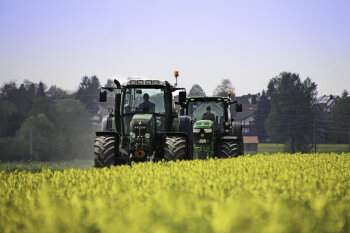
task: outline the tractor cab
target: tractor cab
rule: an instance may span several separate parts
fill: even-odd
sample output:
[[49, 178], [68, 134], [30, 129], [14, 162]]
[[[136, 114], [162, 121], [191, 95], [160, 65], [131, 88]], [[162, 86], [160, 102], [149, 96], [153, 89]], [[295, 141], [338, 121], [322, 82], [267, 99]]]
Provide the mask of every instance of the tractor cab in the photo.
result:
[[[243, 153], [243, 140], [241, 130], [241, 125], [237, 124], [232, 118], [231, 111], [231, 107], [237, 112], [242, 111], [242, 105], [235, 101], [231, 101], [230, 96], [226, 97], [215, 96], [213, 97], [193, 97], [187, 98], [185, 108], [185, 114], [192, 118], [193, 124], [193, 138], [194, 158], [205, 158], [214, 156], [217, 157], [233, 157]], [[222, 142], [227, 141], [236, 143], [239, 148], [233, 153], [224, 153], [222, 147]]]
[[224, 103], [228, 102], [228, 98], [216, 97], [195, 97], [187, 99], [187, 115], [191, 117], [194, 122], [203, 121], [208, 121], [208, 120], [212, 121], [213, 126], [213, 130], [218, 131], [224, 132], [225, 128], [225, 122], [230, 122], [231, 118], [230, 109], [229, 111], [230, 106]]
[[[122, 131], [124, 135], [130, 135], [132, 139], [135, 133], [137, 133], [134, 128], [129, 127], [135, 127], [135, 123], [140, 123], [138, 120], [147, 121], [153, 121], [154, 125], [154, 133], [169, 130], [171, 122], [171, 117], [173, 110], [172, 101], [172, 90], [170, 85], [167, 81], [149, 80], [131, 80], [123, 85], [121, 110], [122, 126]], [[133, 121], [138, 121], [133, 124], [129, 124]]]

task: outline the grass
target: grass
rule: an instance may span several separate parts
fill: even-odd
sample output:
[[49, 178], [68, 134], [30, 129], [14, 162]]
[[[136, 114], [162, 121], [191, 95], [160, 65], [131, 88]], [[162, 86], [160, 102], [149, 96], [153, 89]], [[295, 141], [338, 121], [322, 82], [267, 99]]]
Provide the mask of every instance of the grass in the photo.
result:
[[40, 172], [44, 169], [49, 169], [53, 171], [62, 171], [66, 169], [72, 169], [70, 168], [81, 169], [87, 169], [93, 166], [93, 160], [73, 160], [71, 161], [63, 161], [49, 162], [27, 161], [20, 161], [8, 162], [0, 161], [0, 171], [11, 172], [29, 171], [32, 172]]
[[[349, 145], [347, 144], [318, 144], [316, 148], [318, 153], [345, 153], [349, 151]], [[245, 151], [245, 154], [249, 154], [266, 153], [280, 153], [284, 152], [284, 144], [261, 143], [260, 143], [258, 146], [258, 151]]]

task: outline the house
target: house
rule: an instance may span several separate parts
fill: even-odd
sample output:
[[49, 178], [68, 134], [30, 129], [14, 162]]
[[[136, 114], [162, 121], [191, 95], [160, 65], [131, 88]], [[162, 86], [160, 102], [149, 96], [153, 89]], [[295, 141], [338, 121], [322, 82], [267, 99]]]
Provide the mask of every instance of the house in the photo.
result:
[[318, 106], [320, 111], [323, 112], [327, 113], [331, 113], [335, 105], [335, 104], [340, 98], [339, 96], [331, 95], [323, 95], [316, 101], [316, 105]]
[[258, 137], [256, 136], [244, 136], [243, 139], [245, 151], [256, 151], [257, 153], [258, 149], [258, 143], [259, 145]]
[[260, 98], [260, 93], [256, 94], [250, 94], [250, 93], [247, 95], [239, 96], [235, 97], [238, 102], [242, 104], [257, 104], [259, 102]]
[[235, 97], [235, 98], [238, 102], [238, 103], [242, 104], [242, 112], [238, 113], [232, 111], [232, 116], [233, 118], [236, 122], [241, 124], [243, 128], [243, 135], [250, 136], [255, 133], [254, 132], [253, 127], [254, 129], [254, 116], [257, 110], [257, 103], [260, 99], [260, 93], [257, 94], [251, 94], [240, 96]]
[[257, 110], [257, 105], [255, 104], [242, 104], [242, 112], [236, 113], [235, 114], [233, 117], [233, 118], [236, 122], [241, 124], [243, 129], [243, 135], [251, 135], [253, 129], [254, 123], [254, 117]]
[[317, 142], [320, 143], [328, 143], [332, 140], [331, 135], [331, 127], [332, 129], [331, 122], [331, 115], [333, 111], [334, 107], [336, 103], [340, 98], [339, 96], [331, 95], [324, 95], [317, 99], [317, 100], [314, 106], [318, 112], [317, 117], [315, 121], [315, 125], [317, 134]]

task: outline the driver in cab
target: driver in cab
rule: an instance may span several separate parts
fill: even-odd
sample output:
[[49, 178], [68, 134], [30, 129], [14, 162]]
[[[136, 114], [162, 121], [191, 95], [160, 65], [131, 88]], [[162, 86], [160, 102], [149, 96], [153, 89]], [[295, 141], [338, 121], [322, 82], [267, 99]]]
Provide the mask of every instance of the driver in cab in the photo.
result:
[[213, 113], [211, 113], [211, 107], [209, 106], [207, 106], [206, 111], [207, 112], [203, 113], [202, 120], [210, 120], [214, 122], [215, 124], [215, 117]]
[[146, 92], [143, 96], [143, 100], [144, 102], [139, 105], [139, 109], [143, 109], [144, 112], [154, 112], [155, 108], [155, 104], [149, 101], [149, 96]]

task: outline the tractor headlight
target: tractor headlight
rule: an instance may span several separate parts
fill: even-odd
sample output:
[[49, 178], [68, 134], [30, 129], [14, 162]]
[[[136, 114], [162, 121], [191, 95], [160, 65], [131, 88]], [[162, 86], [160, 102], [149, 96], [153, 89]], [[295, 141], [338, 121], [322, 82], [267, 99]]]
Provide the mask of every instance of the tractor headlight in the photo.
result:
[[151, 133], [145, 133], [145, 138], [148, 139], [149, 139], [151, 135], [149, 134]]
[[134, 132], [130, 132], [130, 137], [134, 139], [136, 136]]
[[212, 129], [210, 128], [206, 129], [204, 129], [204, 132], [207, 133], [212, 133]]
[[193, 132], [194, 133], [200, 133], [200, 129], [195, 129], [194, 127]]

